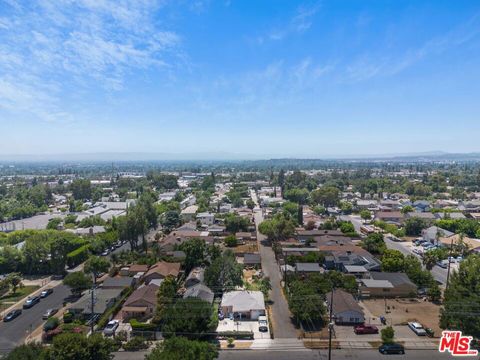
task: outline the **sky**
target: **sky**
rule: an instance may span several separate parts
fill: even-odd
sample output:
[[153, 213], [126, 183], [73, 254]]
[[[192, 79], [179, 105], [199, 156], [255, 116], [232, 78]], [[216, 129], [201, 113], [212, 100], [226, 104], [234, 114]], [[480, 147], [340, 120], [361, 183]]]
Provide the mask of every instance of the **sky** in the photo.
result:
[[107, 152], [134, 152], [180, 154], [231, 154], [238, 157], [317, 157], [337, 155], [390, 154], [431, 151], [480, 152], [480, 2], [456, 0], [332, 0], [328, 1], [240, 0], [0, 0], [0, 154], [61, 154]]

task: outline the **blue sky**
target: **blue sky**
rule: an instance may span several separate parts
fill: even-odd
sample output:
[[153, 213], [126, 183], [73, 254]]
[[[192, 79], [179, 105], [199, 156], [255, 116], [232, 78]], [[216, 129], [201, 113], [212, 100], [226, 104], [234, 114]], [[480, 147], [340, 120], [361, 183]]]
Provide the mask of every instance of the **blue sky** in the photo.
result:
[[174, 1], [124, 0], [0, 0], [0, 154], [31, 154], [117, 152], [228, 153], [259, 157], [280, 156], [309, 156], [401, 153], [437, 150], [456, 152], [480, 151], [480, 3], [476, 1], [330, 0], [316, 1], [252, 0], [178, 0]]

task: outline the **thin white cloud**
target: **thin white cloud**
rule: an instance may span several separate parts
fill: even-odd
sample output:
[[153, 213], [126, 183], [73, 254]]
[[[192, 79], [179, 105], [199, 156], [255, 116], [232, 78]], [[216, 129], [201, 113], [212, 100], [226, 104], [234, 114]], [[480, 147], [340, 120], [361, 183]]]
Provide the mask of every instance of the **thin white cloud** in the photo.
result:
[[[0, 79], [8, 88], [0, 93], [0, 108], [21, 112], [26, 109], [44, 120], [46, 111], [54, 113], [56, 118], [63, 115], [57, 101], [50, 101], [61, 95], [66, 87], [85, 86], [103, 87], [104, 89], [117, 90], [122, 88], [125, 78], [132, 70], [146, 68], [153, 66], [168, 69], [174, 67], [176, 62], [183, 62], [183, 55], [179, 49], [180, 39], [178, 35], [159, 26], [157, 15], [162, 6], [162, 2], [145, 0], [40, 0], [36, 2], [21, 3], [9, 0], [5, 16], [0, 18]], [[40, 111], [41, 105], [33, 100], [43, 98], [44, 89], [54, 83], [59, 92], [50, 93], [44, 111]], [[35, 104], [30, 107], [25, 106], [28, 98]], [[10, 81], [18, 74], [23, 74], [14, 82]]]
[[428, 57], [435, 55], [440, 55], [450, 50], [463, 45], [477, 38], [480, 33], [480, 14], [477, 14], [464, 23], [443, 35], [431, 39], [418, 48], [405, 51], [402, 55], [393, 57], [387, 56], [383, 54], [364, 54], [346, 66], [346, 71], [345, 76], [346, 80], [355, 82], [368, 80], [378, 76], [392, 76], [398, 74]]
[[266, 39], [274, 41], [278, 41], [283, 39], [290, 34], [295, 33], [302, 33], [310, 29], [313, 24], [313, 19], [321, 7], [321, 3], [322, 2], [318, 1], [308, 5], [306, 4], [301, 5], [296, 9], [295, 13], [285, 26], [282, 28], [277, 28], [272, 30], [267, 33], [267, 35], [258, 37], [257, 42], [262, 44]]

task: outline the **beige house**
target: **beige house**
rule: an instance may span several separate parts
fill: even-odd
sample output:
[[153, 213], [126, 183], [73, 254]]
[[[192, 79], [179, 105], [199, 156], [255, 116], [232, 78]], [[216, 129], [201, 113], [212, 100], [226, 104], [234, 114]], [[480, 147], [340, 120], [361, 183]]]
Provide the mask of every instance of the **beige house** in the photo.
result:
[[408, 277], [405, 273], [370, 272], [370, 278], [366, 279], [360, 279], [360, 285], [359, 290], [360, 294], [363, 298], [374, 297], [408, 297], [417, 293], [417, 287]]

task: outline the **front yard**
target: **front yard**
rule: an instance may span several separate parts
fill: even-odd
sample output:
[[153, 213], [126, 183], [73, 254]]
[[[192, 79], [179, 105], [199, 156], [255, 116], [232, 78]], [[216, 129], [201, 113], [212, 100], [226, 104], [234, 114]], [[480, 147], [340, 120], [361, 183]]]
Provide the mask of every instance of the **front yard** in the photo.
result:
[[8, 307], [14, 304], [23, 298], [29, 295], [39, 289], [40, 287], [36, 285], [32, 285], [30, 286], [25, 286], [21, 288], [18, 288], [15, 294], [14, 295], [11, 291], [1, 297], [0, 298], [0, 309], [3, 309]]
[[435, 336], [439, 336], [441, 332], [439, 325], [440, 306], [430, 302], [420, 300], [420, 299], [386, 299], [387, 307], [389, 312], [385, 313], [385, 299], [371, 299], [362, 301], [360, 304], [377, 319], [381, 316], [385, 316], [389, 324], [396, 325], [402, 325], [412, 321], [416, 321], [420, 323], [425, 327], [431, 328], [435, 331]]

